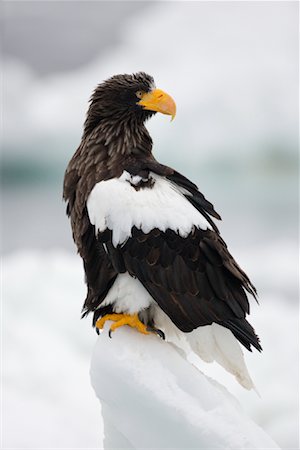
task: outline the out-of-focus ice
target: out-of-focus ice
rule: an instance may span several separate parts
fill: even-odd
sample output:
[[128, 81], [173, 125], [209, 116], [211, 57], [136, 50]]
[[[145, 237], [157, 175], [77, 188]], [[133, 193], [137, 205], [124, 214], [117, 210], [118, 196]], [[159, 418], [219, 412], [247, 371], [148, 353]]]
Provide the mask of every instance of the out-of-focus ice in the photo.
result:
[[2, 443], [4, 448], [12, 447], [33, 449], [50, 448], [82, 448], [97, 447], [102, 438], [101, 415], [89, 381], [89, 362], [95, 336], [88, 321], [80, 321], [80, 312], [85, 292], [80, 259], [59, 251], [46, 254], [31, 251], [16, 254], [3, 259], [3, 287], [2, 291], [3, 307], [3, 341], [2, 345], [3, 377], [2, 381], [3, 391], [2, 418], [3, 430]]
[[107, 324], [96, 344], [91, 365], [91, 382], [101, 403], [104, 426], [104, 449], [120, 449], [164, 448], [173, 449], [247, 449], [278, 448], [274, 441], [246, 416], [233, 397], [221, 386], [209, 379], [193, 366], [179, 350], [171, 344], [161, 340], [156, 336], [145, 336], [125, 327], [116, 331], [111, 340], [108, 336]]
[[[87, 109], [87, 101], [96, 85], [113, 74], [143, 70], [153, 75], [158, 86], [170, 92], [176, 100], [178, 113], [176, 121], [169, 126], [164, 119], [150, 121], [149, 127], [154, 138], [157, 154], [167, 159], [175, 151], [182, 152], [181, 161], [185, 162], [187, 155], [193, 155], [194, 164], [225, 155], [245, 164], [256, 158], [262, 158], [262, 153], [283, 147], [290, 153], [297, 144], [297, 23], [296, 4], [237, 3], [175, 2], [171, 3], [159, 3], [129, 20], [123, 30], [122, 44], [113, 49], [83, 68], [69, 73], [53, 75], [41, 79], [17, 61], [7, 60], [5, 66], [4, 95], [5, 143], [9, 144], [11, 151], [35, 155], [40, 159], [61, 158], [71, 154], [75, 148], [69, 148], [68, 144], [78, 143], [81, 133], [84, 113]], [[167, 131], [172, 126], [172, 133]]]

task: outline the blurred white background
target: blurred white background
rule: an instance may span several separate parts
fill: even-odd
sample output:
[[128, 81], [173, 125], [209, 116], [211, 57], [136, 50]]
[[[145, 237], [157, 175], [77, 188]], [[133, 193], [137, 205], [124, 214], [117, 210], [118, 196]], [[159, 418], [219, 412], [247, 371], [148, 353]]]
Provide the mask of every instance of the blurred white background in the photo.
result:
[[213, 366], [203, 365], [202, 370], [214, 376], [236, 394], [244, 408], [283, 448], [298, 448], [298, 258], [298, 2], [54, 2], [4, 1], [1, 5], [1, 25], [3, 45], [3, 75], [2, 233], [3, 269], [3, 448], [80, 448], [99, 447], [102, 438], [100, 410], [89, 383], [89, 360], [96, 337], [88, 320], [79, 321], [85, 290], [80, 259], [76, 255], [62, 199], [62, 184], [64, 169], [80, 141], [88, 100], [96, 84], [114, 74], [143, 70], [154, 76], [157, 85], [171, 94], [176, 101], [178, 112], [175, 122], [157, 114], [148, 124], [153, 138], [155, 155], [161, 162], [172, 166], [196, 182], [224, 219], [219, 228], [231, 251], [250, 276], [259, 291], [260, 307], [253, 304], [253, 323], [261, 336], [264, 353], [246, 356], [262, 399], [237, 387]]

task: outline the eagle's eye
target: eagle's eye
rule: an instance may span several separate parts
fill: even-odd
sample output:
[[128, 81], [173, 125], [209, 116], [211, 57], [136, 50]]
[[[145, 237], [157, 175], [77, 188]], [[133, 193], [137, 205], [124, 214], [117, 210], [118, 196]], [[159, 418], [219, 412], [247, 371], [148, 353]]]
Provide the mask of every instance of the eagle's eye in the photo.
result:
[[140, 99], [143, 97], [144, 93], [144, 92], [140, 90], [136, 92], [136, 96]]

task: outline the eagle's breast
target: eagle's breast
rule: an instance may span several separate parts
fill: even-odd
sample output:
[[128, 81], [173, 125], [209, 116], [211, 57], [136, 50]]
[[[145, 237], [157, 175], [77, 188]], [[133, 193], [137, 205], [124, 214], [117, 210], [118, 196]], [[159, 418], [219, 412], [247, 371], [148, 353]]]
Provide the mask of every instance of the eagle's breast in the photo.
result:
[[131, 174], [124, 170], [120, 177], [102, 181], [96, 184], [88, 197], [87, 206], [90, 222], [94, 225], [97, 234], [108, 229], [112, 231], [112, 242], [115, 247], [124, 244], [131, 235], [133, 226], [147, 233], [156, 228], [163, 232], [169, 229], [174, 231], [182, 237], [187, 237], [194, 227], [206, 230], [212, 227], [206, 219], [187, 199], [189, 192], [164, 177], [151, 172], [145, 177]]

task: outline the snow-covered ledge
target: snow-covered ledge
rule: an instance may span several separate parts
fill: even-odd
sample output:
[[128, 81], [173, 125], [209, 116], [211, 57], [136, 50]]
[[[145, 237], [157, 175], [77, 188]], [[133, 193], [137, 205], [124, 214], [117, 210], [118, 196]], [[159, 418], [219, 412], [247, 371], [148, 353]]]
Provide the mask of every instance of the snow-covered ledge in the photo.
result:
[[155, 336], [145, 336], [127, 327], [119, 328], [112, 336], [112, 340], [108, 336], [108, 323], [97, 341], [91, 363], [91, 382], [101, 403], [105, 434], [104, 441], [104, 449], [185, 449], [278, 449], [278, 447], [266, 433], [243, 413], [237, 401], [222, 386], [205, 376], [186, 359], [183, 353], [171, 344], [163, 341]]

